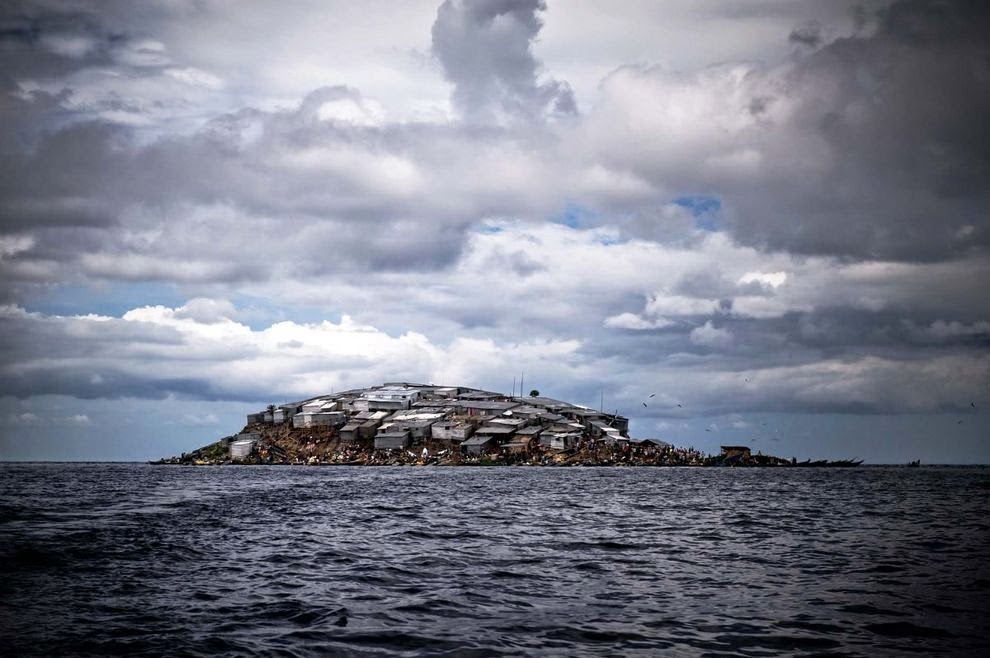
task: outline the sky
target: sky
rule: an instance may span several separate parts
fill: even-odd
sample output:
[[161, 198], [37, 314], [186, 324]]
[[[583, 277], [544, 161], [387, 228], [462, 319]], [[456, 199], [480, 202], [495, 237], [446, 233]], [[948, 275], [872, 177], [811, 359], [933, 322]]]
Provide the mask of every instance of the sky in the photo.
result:
[[9, 0], [0, 6], [0, 460], [147, 460], [186, 451], [241, 429], [245, 414], [271, 404], [390, 381], [467, 385], [508, 392], [518, 378], [544, 395], [628, 415], [631, 434], [714, 452], [724, 443], [797, 458], [861, 458], [874, 463], [990, 463], [990, 51], [988, 11], [981, 2], [730, 0], [623, 1], [483, 0], [407, 1]]

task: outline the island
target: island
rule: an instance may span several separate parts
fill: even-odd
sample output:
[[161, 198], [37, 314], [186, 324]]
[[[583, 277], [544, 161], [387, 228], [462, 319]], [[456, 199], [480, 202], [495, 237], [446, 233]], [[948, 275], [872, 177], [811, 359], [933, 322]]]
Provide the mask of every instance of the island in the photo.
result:
[[250, 413], [241, 431], [191, 452], [153, 462], [159, 464], [204, 465], [231, 464], [390, 465], [670, 466], [857, 466], [860, 462], [852, 460], [811, 462], [753, 453], [747, 446], [723, 446], [718, 455], [707, 455], [693, 448], [679, 448], [657, 438], [630, 438], [627, 417], [546, 397], [533, 390], [528, 396], [510, 395], [468, 387], [388, 382], [382, 385], [327, 394]]

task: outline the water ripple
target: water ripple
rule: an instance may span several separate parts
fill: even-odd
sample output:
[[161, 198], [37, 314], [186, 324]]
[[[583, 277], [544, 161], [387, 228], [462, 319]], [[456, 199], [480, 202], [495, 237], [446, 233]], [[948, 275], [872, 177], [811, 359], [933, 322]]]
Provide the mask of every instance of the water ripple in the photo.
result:
[[436, 655], [469, 656], [536, 654], [565, 655], [973, 655], [990, 653], [990, 522], [990, 471], [982, 469], [603, 469], [263, 467], [174, 468], [133, 465], [6, 465], [0, 465], [0, 624], [5, 652], [14, 655]]

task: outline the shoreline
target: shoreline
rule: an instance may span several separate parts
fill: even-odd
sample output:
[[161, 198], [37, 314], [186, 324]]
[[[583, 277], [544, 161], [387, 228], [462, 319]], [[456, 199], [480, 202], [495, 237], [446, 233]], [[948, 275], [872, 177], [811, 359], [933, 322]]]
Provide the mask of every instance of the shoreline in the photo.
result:
[[[481, 459], [462, 458], [456, 459], [442, 458], [404, 458], [394, 455], [384, 455], [374, 454], [362, 459], [334, 460], [318, 460], [314, 459], [294, 461], [249, 459], [245, 460], [204, 460], [173, 458], [149, 461], [149, 465], [164, 466], [287, 466], [328, 467], [332, 466], [359, 467], [464, 467], [476, 468], [499, 467], [560, 468], [759, 468], [782, 469], [823, 468], [856, 468], [862, 466], [862, 461], [850, 460], [830, 461], [826, 460], [797, 462], [759, 455], [749, 460], [726, 460], [724, 455], [709, 456], [682, 462], [665, 460], [659, 455], [651, 459], [632, 457], [621, 459], [600, 459], [584, 454], [565, 454], [545, 455], [514, 459], [485, 458]], [[908, 465], [889, 465], [904, 467]]]

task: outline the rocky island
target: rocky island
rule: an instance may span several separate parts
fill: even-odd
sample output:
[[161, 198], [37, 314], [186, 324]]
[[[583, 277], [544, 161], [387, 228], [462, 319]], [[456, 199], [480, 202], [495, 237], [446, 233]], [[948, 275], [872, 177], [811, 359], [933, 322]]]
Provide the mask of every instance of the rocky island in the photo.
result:
[[630, 438], [627, 417], [541, 396], [534, 389], [529, 396], [510, 395], [462, 386], [443, 386], [392, 382], [368, 388], [350, 390], [266, 408], [248, 415], [243, 430], [194, 451], [155, 462], [162, 464], [226, 464], [395, 465], [401, 464], [436, 465], [575, 465], [734, 466], [857, 465], [857, 462], [800, 462], [761, 454], [753, 455], [746, 446], [723, 446], [720, 455], [708, 456], [692, 448], [678, 448], [657, 438]]

